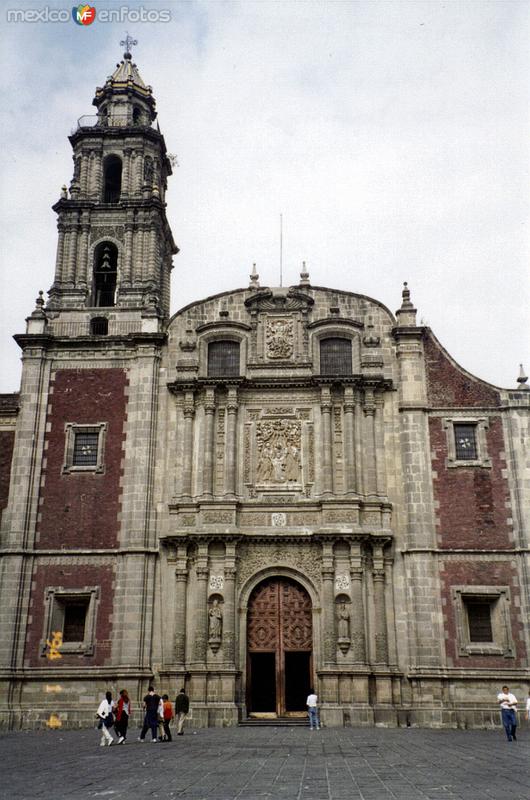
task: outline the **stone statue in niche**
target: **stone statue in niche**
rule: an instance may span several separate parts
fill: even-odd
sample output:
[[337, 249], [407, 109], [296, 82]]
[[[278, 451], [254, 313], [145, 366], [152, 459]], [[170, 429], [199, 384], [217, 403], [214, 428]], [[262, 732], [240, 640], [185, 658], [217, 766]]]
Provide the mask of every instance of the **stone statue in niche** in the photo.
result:
[[301, 445], [301, 423], [297, 420], [263, 420], [257, 423], [256, 434], [258, 457], [256, 471], [256, 484], [262, 484], [266, 483], [279, 484], [299, 483], [301, 475], [301, 461], [300, 457]]
[[348, 606], [344, 601], [338, 606], [337, 621], [337, 643], [339, 648], [343, 653], [347, 652], [351, 644], [350, 631], [350, 614]]
[[150, 156], [146, 156], [144, 162], [144, 184], [151, 185], [153, 180], [154, 169], [153, 162], [152, 158]]
[[220, 647], [222, 636], [223, 612], [218, 599], [214, 597], [208, 613], [209, 619], [208, 641], [213, 652], [217, 652]]
[[271, 359], [288, 359], [292, 357], [294, 348], [294, 327], [292, 319], [268, 319], [266, 325], [266, 337], [267, 357]]

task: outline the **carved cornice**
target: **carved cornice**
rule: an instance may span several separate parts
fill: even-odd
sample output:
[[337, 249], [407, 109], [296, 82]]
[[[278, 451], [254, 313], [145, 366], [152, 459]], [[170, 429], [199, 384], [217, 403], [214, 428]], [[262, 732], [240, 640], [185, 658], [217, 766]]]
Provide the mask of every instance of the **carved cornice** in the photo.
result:
[[246, 331], [251, 331], [252, 329], [250, 325], [234, 320], [219, 320], [211, 322], [205, 323], [196, 327], [195, 330], [198, 334], [206, 331], [222, 329], [225, 330], [233, 328]]
[[255, 312], [268, 311], [278, 313], [292, 311], [310, 311], [314, 303], [314, 299], [309, 295], [299, 291], [295, 288], [291, 288], [285, 293], [275, 293], [271, 290], [263, 289], [254, 294], [245, 300], [245, 305], [250, 313]]

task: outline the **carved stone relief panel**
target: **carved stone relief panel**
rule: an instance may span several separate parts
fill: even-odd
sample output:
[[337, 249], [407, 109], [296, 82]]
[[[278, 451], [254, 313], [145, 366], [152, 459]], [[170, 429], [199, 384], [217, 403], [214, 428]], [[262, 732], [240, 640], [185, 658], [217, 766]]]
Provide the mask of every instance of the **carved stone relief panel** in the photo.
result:
[[256, 484], [260, 485], [297, 484], [301, 483], [301, 424], [299, 420], [283, 419], [274, 420], [260, 420], [256, 426], [257, 457], [256, 474]]
[[294, 320], [291, 318], [280, 318], [268, 317], [266, 321], [265, 337], [266, 343], [266, 354], [268, 359], [292, 359], [294, 351]]
[[239, 548], [239, 555], [238, 582], [241, 586], [247, 579], [259, 571], [268, 567], [289, 567], [296, 570], [310, 578], [316, 586], [320, 585], [322, 563], [320, 546], [307, 543], [285, 544], [275, 543], [259, 545], [242, 543]]

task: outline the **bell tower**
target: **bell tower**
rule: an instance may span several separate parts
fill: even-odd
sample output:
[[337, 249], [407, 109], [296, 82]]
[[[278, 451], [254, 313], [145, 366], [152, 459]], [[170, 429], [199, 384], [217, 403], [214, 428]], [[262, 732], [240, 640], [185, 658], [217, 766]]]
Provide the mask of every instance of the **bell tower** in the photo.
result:
[[168, 177], [173, 172], [163, 136], [156, 121], [155, 101], [151, 87], [145, 84], [132, 60], [130, 46], [137, 43], [127, 35], [123, 58], [103, 86], [97, 88], [93, 102], [97, 110], [95, 115], [81, 117], [69, 139], [73, 149], [74, 170], [69, 190], [64, 186], [59, 200], [53, 207], [58, 216], [58, 243], [54, 283], [50, 290], [47, 311], [60, 322], [67, 323], [71, 335], [79, 324], [78, 335], [100, 333], [119, 334], [125, 331], [159, 332], [169, 315], [170, 276], [173, 255], [178, 252], [167, 220], [164, 201]]

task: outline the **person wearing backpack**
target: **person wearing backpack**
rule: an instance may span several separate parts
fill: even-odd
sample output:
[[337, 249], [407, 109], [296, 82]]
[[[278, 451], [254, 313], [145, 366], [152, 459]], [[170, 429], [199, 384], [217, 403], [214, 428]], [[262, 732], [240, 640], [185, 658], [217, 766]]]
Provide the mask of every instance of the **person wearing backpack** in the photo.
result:
[[101, 734], [100, 746], [112, 745], [115, 740], [110, 731], [110, 730], [114, 724], [114, 703], [111, 692], [107, 691], [104, 699], [99, 706], [96, 715], [100, 721], [97, 727], [101, 730]]

